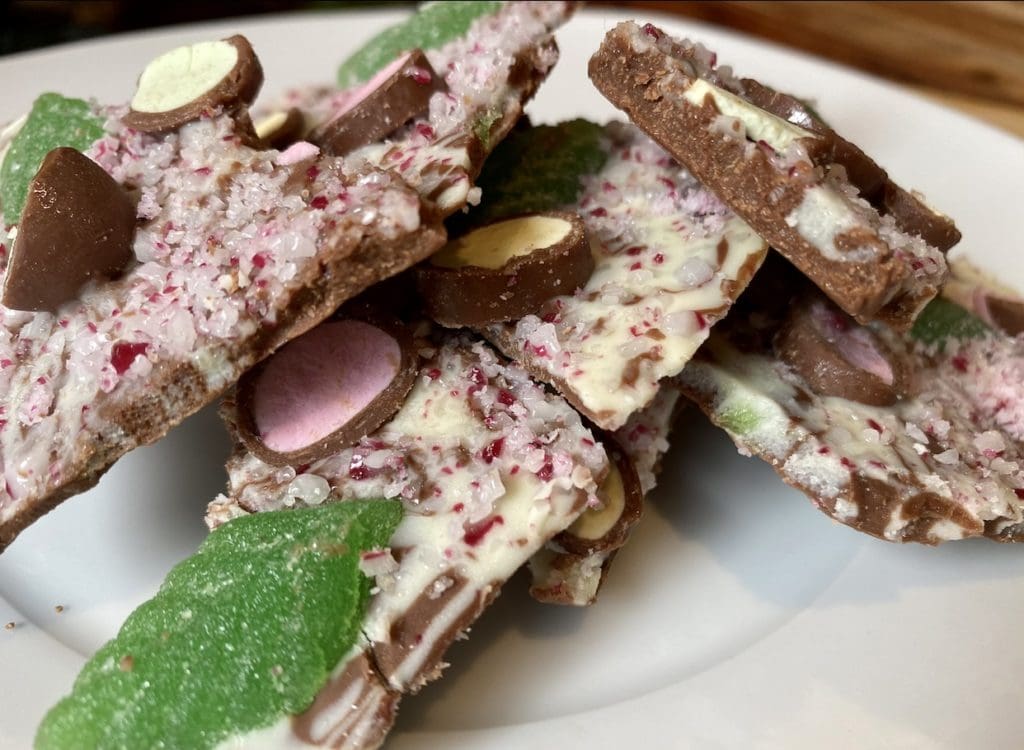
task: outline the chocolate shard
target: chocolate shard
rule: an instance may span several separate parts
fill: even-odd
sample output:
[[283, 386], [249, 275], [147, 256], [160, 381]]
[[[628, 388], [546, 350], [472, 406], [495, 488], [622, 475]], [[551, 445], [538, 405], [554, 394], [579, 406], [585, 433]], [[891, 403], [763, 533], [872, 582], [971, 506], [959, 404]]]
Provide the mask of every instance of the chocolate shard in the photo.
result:
[[354, 90], [352, 96], [328, 121], [313, 127], [307, 140], [320, 146], [326, 153], [342, 156], [366, 144], [377, 142], [398, 129], [412, 118], [428, 109], [430, 100], [434, 93], [447, 90], [443, 78], [435, 72], [422, 50], [415, 49], [397, 58], [365, 84]]
[[920, 310], [936, 295], [948, 272], [943, 252], [960, 237], [953, 222], [892, 182], [881, 168], [797, 102], [755, 82], [735, 78], [726, 66], [716, 67], [714, 54], [697, 43], [674, 39], [656, 27], [627, 22], [610, 31], [588, 67], [591, 79], [601, 92], [670, 153], [850, 315], [863, 324], [878, 319], [900, 330], [909, 330]]
[[516, 319], [537, 311], [547, 300], [560, 295], [570, 295], [586, 283], [595, 267], [583, 220], [573, 212], [552, 211], [515, 217], [484, 225], [451, 242], [417, 269], [417, 280], [427, 313], [438, 322], [448, 327], [479, 326]]
[[401, 406], [415, 381], [416, 357], [410, 332], [402, 325], [346, 319], [330, 321], [295, 339], [241, 379], [238, 388], [238, 433], [245, 446], [269, 465], [295, 465], [312, 461], [346, 448], [385, 423]]
[[8, 308], [29, 311], [54, 311], [65, 302], [75, 298], [82, 286], [91, 281], [105, 281], [117, 275], [132, 259], [132, 242], [135, 226], [135, 208], [128, 194], [97, 164], [74, 148], [60, 147], [47, 154], [31, 184], [4, 279], [2, 303]]
[[897, 401], [905, 387], [906, 376], [902, 364], [870, 329], [858, 325], [837, 308], [820, 298], [810, 303], [794, 306], [787, 321], [776, 336], [775, 347], [778, 356], [797, 371], [815, 393], [824, 396], [835, 396], [875, 406], [889, 406]]
[[251, 44], [244, 36], [235, 35], [224, 40], [200, 43], [175, 49], [156, 58], [147, 65], [140, 77], [130, 110], [124, 117], [125, 124], [138, 130], [156, 133], [169, 131], [217, 110], [245, 112], [258, 93], [263, 83], [263, 70]]

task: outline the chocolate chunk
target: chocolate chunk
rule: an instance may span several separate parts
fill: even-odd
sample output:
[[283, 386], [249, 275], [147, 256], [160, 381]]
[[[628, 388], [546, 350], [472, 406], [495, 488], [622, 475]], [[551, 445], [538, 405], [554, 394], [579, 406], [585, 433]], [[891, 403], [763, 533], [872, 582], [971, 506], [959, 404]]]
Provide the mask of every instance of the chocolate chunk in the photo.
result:
[[989, 295], [985, 300], [991, 321], [999, 328], [1012, 335], [1018, 335], [1024, 332], [1024, 301], [1010, 299]]
[[434, 71], [422, 50], [415, 49], [400, 56], [354, 92], [352, 96], [330, 120], [313, 128], [307, 138], [323, 148], [327, 154], [343, 155], [364, 145], [376, 142], [398, 129], [409, 120], [428, 109], [430, 99], [434, 93], [446, 90], [444, 79]]
[[346, 319], [324, 323], [284, 346], [280, 351], [243, 377], [238, 386], [239, 434], [245, 446], [265, 462], [277, 465], [306, 463], [337, 452], [353, 444], [388, 420], [400, 407], [416, 379], [415, 354], [410, 333], [402, 326]]
[[254, 129], [257, 136], [266, 147], [283, 150], [300, 139], [305, 130], [305, 118], [300, 109], [292, 107], [287, 110], [279, 111], [267, 116], [254, 125]]
[[132, 259], [132, 243], [135, 225], [135, 208], [127, 193], [97, 164], [73, 148], [62, 147], [49, 151], [32, 181], [4, 279], [2, 303], [7, 308], [30, 311], [55, 311], [62, 303], [75, 298], [83, 285], [92, 280], [103, 281], [117, 275]]
[[611, 460], [610, 469], [598, 491], [598, 497], [604, 503], [603, 507], [585, 511], [568, 529], [555, 537], [554, 542], [568, 552], [577, 555], [586, 556], [599, 552], [611, 552], [625, 544], [632, 529], [641, 518], [644, 494], [636, 468], [628, 455], [610, 435], [602, 435], [601, 440]]
[[140, 77], [130, 110], [124, 117], [125, 124], [138, 130], [157, 133], [172, 130], [215, 110], [242, 111], [254, 100], [263, 83], [263, 70], [250, 44], [244, 36], [235, 35], [225, 40], [200, 43], [175, 49], [156, 58], [147, 65]]
[[876, 406], [886, 406], [895, 403], [901, 395], [905, 379], [902, 366], [869, 328], [859, 326], [837, 308], [820, 299], [808, 304], [795, 307], [776, 338], [775, 347], [779, 357], [797, 371], [815, 393], [825, 396], [836, 396]]
[[571, 294], [586, 283], [595, 267], [582, 219], [572, 212], [547, 212], [516, 217], [485, 225], [451, 242], [417, 269], [417, 280], [428, 314], [444, 326], [478, 326], [515, 319], [537, 311], [545, 301], [555, 296]]

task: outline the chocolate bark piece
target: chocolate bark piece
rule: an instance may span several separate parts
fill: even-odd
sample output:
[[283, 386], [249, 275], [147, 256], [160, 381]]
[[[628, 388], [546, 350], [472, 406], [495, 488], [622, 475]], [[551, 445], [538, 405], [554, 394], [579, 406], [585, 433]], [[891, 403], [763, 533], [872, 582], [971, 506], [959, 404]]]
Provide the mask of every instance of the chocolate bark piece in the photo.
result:
[[140, 131], [158, 133], [173, 130], [188, 122], [218, 111], [243, 111], [256, 97], [263, 83], [263, 70], [250, 43], [244, 36], [234, 35], [224, 40], [200, 43], [177, 48], [158, 57], [149, 63], [140, 76], [130, 110], [124, 117], [125, 124]]
[[417, 269], [417, 280], [426, 313], [437, 322], [449, 327], [480, 326], [519, 318], [537, 311], [551, 297], [572, 294], [586, 283], [595, 268], [583, 221], [576, 213], [551, 211], [506, 219], [479, 227], [451, 241]]
[[[947, 273], [942, 251], [959, 237], [951, 222], [896, 185], [862, 153], [812, 116], [764, 87], [733, 78], [726, 68], [716, 68], [714, 55], [698, 44], [675, 40], [653, 26], [624, 23], [611, 30], [590, 62], [590, 77], [602, 93], [679, 160], [847, 312], [863, 323], [877, 318], [900, 330], [907, 330], [923, 306], [937, 293]], [[798, 124], [778, 115], [791, 116]]]
[[[768, 251], [762, 239], [654, 142], [632, 125], [613, 123], [606, 127], [600, 146], [606, 155], [597, 171], [580, 176], [576, 202], [561, 208], [579, 213], [586, 226], [596, 269], [577, 294], [552, 297], [540, 309], [513, 322], [483, 327], [480, 332], [535, 376], [551, 384], [596, 425], [611, 432], [654, 399], [662, 380], [679, 372], [750, 281]], [[543, 148], [550, 140], [550, 127], [517, 132], [509, 146], [523, 154], [524, 169], [530, 169], [533, 148]], [[484, 174], [480, 177], [485, 189], [490, 182], [504, 176]], [[483, 209], [490, 216], [501, 210], [484, 202]], [[575, 122], [553, 127], [577, 131]]]
[[304, 135], [306, 129], [305, 118], [301, 110], [296, 107], [289, 108], [272, 113], [264, 117], [258, 122], [254, 124], [254, 132], [261, 142], [268, 147], [283, 150], [297, 141]]
[[[367, 496], [400, 498], [407, 512], [385, 552], [365, 556], [363, 571], [375, 578], [375, 591], [361, 628], [367, 639], [362, 649], [334, 671], [343, 679], [348, 668], [362, 676], [342, 692], [335, 683], [327, 685], [314, 705], [333, 727], [368, 726], [383, 730], [390, 721], [399, 696], [416, 691], [442, 671], [444, 653], [495, 596], [503, 583], [551, 538], [570, 526], [587, 507], [608, 467], [606, 454], [571, 406], [470, 336], [436, 332], [418, 339], [418, 349], [427, 353], [407, 400], [390, 421], [352, 447], [291, 470], [266, 464], [239, 444], [228, 465], [229, 491], [209, 505], [207, 522], [214, 527], [237, 515], [320, 503], [326, 496], [336, 503]], [[238, 403], [229, 397], [223, 411], [229, 427], [237, 437]], [[342, 747], [375, 747], [381, 736], [375, 729], [366, 743], [350, 737]]]
[[793, 368], [808, 384], [815, 393], [822, 396], [836, 396], [875, 406], [888, 406], [896, 402], [905, 389], [907, 377], [902, 364], [870, 329], [851, 324], [849, 317], [823, 300], [816, 299], [807, 304], [794, 307], [776, 337], [775, 350], [781, 360]]
[[[595, 602], [618, 552], [627, 542], [632, 529], [622, 524], [596, 546], [583, 541], [571, 550], [563, 542], [568, 531], [555, 538], [530, 560], [531, 582], [530, 595], [543, 603], [577, 606], [589, 606]], [[639, 519], [645, 496], [655, 488], [662, 458], [669, 447], [668, 437], [683, 401], [678, 389], [667, 385], [661, 389], [651, 404], [631, 416], [627, 424], [613, 434], [614, 439], [628, 459], [629, 471], [637, 476], [639, 495], [637, 509], [632, 516], [634, 521]], [[603, 543], [615, 539], [614, 544]], [[589, 545], [597, 548], [588, 551]]]
[[[446, 217], [458, 212], [477, 194], [472, 185], [487, 156], [515, 125], [525, 106], [558, 59], [558, 49], [551, 32], [570, 17], [578, 4], [573, 2], [532, 2], [528, 3], [501, 3], [493, 12], [475, 19], [466, 33], [437, 48], [425, 48], [425, 54], [434, 70], [443, 76], [448, 93], [435, 95], [430, 111], [412, 121], [384, 142], [367, 145], [348, 154], [344, 159], [353, 170], [367, 164], [395, 172]], [[340, 105], [351, 96], [351, 91], [320, 87], [286, 92], [279, 106], [300, 106], [314, 125], [330, 120]]]
[[121, 272], [132, 258], [132, 241], [135, 228], [135, 208], [126, 191], [92, 160], [73, 148], [59, 147], [48, 153], [32, 181], [4, 278], [2, 304], [12, 310], [55, 312], [63, 304], [76, 298], [82, 287], [91, 282], [107, 281]]
[[[1002, 541], [1015, 541], [1024, 537], [1024, 427], [1024, 400], [1017, 372], [1024, 372], [1024, 351], [1019, 341], [991, 334], [973, 340], [947, 339], [941, 351], [934, 343], [924, 345], [877, 324], [872, 331], [911, 375], [905, 397], [886, 406], [872, 405], [818, 392], [773, 350], [770, 343], [782, 318], [729, 317], [678, 379], [684, 390], [716, 423], [727, 431], [740, 449], [770, 462], [783, 480], [807, 494], [818, 508], [831, 517], [858, 530], [889, 541], [932, 543], [982, 535]], [[822, 297], [815, 289], [799, 291], [793, 304], [807, 304]], [[921, 314], [924, 319], [939, 299]]]
[[[471, 179], [489, 148], [469, 148], [485, 130], [492, 146], [512, 125], [558, 58], [551, 31], [570, 15], [572, 3], [509, 4], [431, 58], [436, 70], [461, 60], [446, 77], [459, 102], [411, 125], [402, 143], [429, 147], [429, 156], [377, 166], [365, 153], [342, 160], [323, 157], [313, 144], [301, 144], [294, 154], [252, 147], [238, 111], [217, 113], [182, 125], [173, 139], [154, 139], [124, 125], [122, 107], [86, 106], [106, 132], [85, 151], [122, 183], [141, 187], [134, 250], [141, 263], [63, 316], [33, 317], [27, 325], [24, 315], [0, 308], [0, 359], [14, 363], [0, 370], [0, 385], [9, 396], [0, 423], [0, 463], [25, 468], [0, 487], [0, 549], [10, 543], [21, 529], [71, 495], [89, 489], [116, 460], [136, 446], [153, 442], [187, 416], [215, 399], [254, 364], [333, 313], [339, 305], [382, 279], [400, 273], [445, 244], [441, 215], [461, 209], [470, 195]], [[322, 88], [311, 88], [285, 104], [313, 112], [332, 110]], [[482, 54], [467, 54], [479, 45]]]
[[376, 142], [398, 129], [413, 117], [427, 111], [432, 95], [446, 91], [444, 79], [436, 73], [421, 49], [414, 49], [401, 55], [380, 71], [365, 84], [354, 90], [330, 120], [313, 128], [307, 136], [308, 140], [322, 147], [325, 152], [335, 155], [344, 155], [362, 146]]
[[401, 406], [413, 384], [416, 371], [416, 358], [411, 334], [397, 323], [376, 324], [352, 318], [329, 321], [293, 340], [243, 377], [238, 384], [238, 432], [245, 446], [267, 463], [278, 465], [308, 463], [354, 444], [388, 420]]

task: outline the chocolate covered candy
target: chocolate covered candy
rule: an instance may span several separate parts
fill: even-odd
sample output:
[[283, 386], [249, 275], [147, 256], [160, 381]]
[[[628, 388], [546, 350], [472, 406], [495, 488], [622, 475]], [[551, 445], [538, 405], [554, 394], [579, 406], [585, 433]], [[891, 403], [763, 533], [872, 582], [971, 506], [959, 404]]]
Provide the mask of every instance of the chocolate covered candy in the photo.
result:
[[263, 73], [260, 63], [247, 39], [239, 34], [224, 40], [199, 43], [174, 49], [152, 60], [142, 72], [128, 112], [124, 118], [125, 124], [140, 131], [157, 133], [175, 129], [188, 122], [218, 111], [236, 112], [252, 103], [263, 83]]
[[[877, 338], [909, 376], [903, 397], [888, 404], [861, 402], [862, 387], [850, 377], [846, 395], [838, 385], [820, 393], [815, 383], [790, 366], [771, 344], [782, 318], [771, 314], [731, 316], [724, 327], [716, 330], [698, 356], [678, 378], [686, 393], [729, 433], [741, 450], [768, 460], [785, 481], [806, 493], [820, 510], [844, 524], [888, 541], [912, 541], [931, 544], [978, 535], [1009, 542], [1024, 538], [1024, 393], [1021, 388], [1024, 360], [1021, 341], [984, 333], [978, 338], [960, 339], [965, 329], [944, 307], [951, 304], [938, 298], [923, 311], [917, 324], [934, 336], [928, 344], [905, 338], [880, 324], [863, 333]], [[826, 304], [817, 290], [797, 291], [794, 306], [814, 308]], [[864, 367], [877, 371], [876, 363], [867, 359]]]
[[906, 331], [922, 307], [936, 294], [947, 274], [943, 252], [960, 238], [952, 222], [891, 181], [883, 170], [792, 98], [780, 95], [754, 81], [735, 79], [727, 67], [715, 67], [715, 55], [697, 43], [673, 39], [656, 27], [629, 22], [612, 29], [590, 62], [590, 77], [602, 93], [687, 167], [840, 306], [862, 323], [878, 318]]
[[[613, 448], [605, 441], [613, 464], [599, 492], [603, 505], [586, 511], [574, 525], [551, 541], [530, 560], [531, 583], [530, 595], [544, 603], [578, 606], [588, 606], [594, 603], [607, 578], [614, 558], [627, 541], [642, 512], [643, 500], [655, 487], [663, 456], [669, 447], [668, 438], [682, 400], [680, 392], [675, 387], [663, 387], [648, 406], [632, 415], [627, 424], [612, 434]], [[618, 493], [615, 483], [622, 481], [622, 503], [608, 501], [608, 495]]]
[[570, 295], [585, 284], [593, 271], [594, 265], [583, 222], [578, 215], [566, 212], [549, 212], [506, 219], [473, 230], [452, 241], [417, 269], [417, 280], [426, 311], [437, 322], [450, 327], [478, 326], [515, 319], [536, 311], [550, 298], [560, 295]]
[[951, 277], [943, 288], [943, 295], [965, 309], [970, 310], [988, 325], [1012, 335], [1024, 334], [1024, 298], [1015, 290], [999, 282], [961, 256], [950, 263]]
[[307, 136], [308, 140], [319, 145], [329, 154], [344, 155], [362, 146], [379, 141], [415, 116], [427, 111], [432, 95], [445, 90], [444, 79], [437, 74], [422, 51], [415, 49], [402, 54], [378, 72], [367, 82], [353, 91], [329, 120], [313, 128]]
[[[586, 227], [596, 268], [579, 292], [552, 297], [532, 313], [511, 322], [481, 327], [483, 334], [538, 377], [550, 383], [600, 428], [614, 431], [655, 398], [662, 380], [679, 372], [708, 335], [710, 327], [724, 316], [764, 259], [767, 248], [762, 238], [634, 126], [612, 123], [598, 141], [602, 159], [580, 158], [576, 166], [599, 165], [596, 171], [576, 175], [577, 193], [568, 206], [548, 206], [578, 213]], [[591, 128], [568, 123], [519, 131], [498, 149], [498, 166], [502, 163], [501, 152], [508, 148], [520, 155], [520, 188], [529, 195], [533, 184], [542, 188], [548, 178], [534, 167], [548, 160], [547, 144], [579, 137], [584, 140], [580, 153], [588, 154], [595, 139]], [[505, 197], [518, 207], [516, 198], [505, 191], [492, 203], [485, 197], [482, 210], [489, 215], [500, 214]], [[490, 185], [506, 180], [503, 172], [486, 169], [480, 178], [486, 196]]]
[[817, 299], [804, 306], [795, 307], [777, 335], [775, 348], [780, 358], [796, 370], [818, 395], [837, 396], [876, 406], [887, 406], [896, 402], [905, 387], [906, 376], [899, 361], [870, 329], [851, 324], [848, 316], [823, 300]]
[[86, 283], [110, 279], [121, 271], [132, 258], [132, 241], [135, 228], [135, 207], [125, 190], [94, 162], [73, 148], [61, 147], [49, 152], [32, 181], [4, 277], [2, 303], [7, 308], [26, 311], [55, 311], [64, 303], [74, 298]]
[[388, 420], [400, 407], [413, 384], [416, 358], [409, 333], [396, 325], [378, 325], [358, 319], [330, 320], [291, 342], [239, 381], [238, 392], [240, 437], [249, 449], [269, 463], [282, 465], [308, 462], [329, 455], [353, 444]]
[[304, 115], [297, 107], [291, 107], [286, 110], [277, 111], [266, 116], [254, 124], [254, 130], [257, 137], [268, 147], [283, 150], [301, 138], [306, 128]]

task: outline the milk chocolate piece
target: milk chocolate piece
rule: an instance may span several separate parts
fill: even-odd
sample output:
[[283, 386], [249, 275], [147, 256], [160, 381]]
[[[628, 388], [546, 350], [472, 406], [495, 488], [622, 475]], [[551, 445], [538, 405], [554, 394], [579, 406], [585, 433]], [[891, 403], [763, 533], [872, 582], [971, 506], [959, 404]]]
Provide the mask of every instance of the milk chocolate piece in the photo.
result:
[[402, 55], [378, 73], [368, 82], [354, 91], [352, 96], [330, 120], [313, 128], [307, 138], [321, 147], [327, 153], [340, 156], [367, 144], [377, 142], [396, 130], [412, 118], [428, 109], [430, 99], [434, 93], [446, 90], [444, 79], [434, 71], [422, 50], [415, 49]]
[[726, 67], [716, 68], [714, 55], [700, 45], [673, 39], [655, 27], [624, 23], [610, 31], [589, 65], [590, 76], [601, 92], [658, 142], [836, 302], [862, 324], [879, 319], [900, 330], [908, 330], [920, 310], [937, 292], [947, 273], [943, 251], [960, 237], [952, 222], [891, 182], [884, 172], [853, 145], [839, 137], [804, 108], [753, 81], [735, 79]]
[[610, 435], [604, 435], [600, 438], [611, 460], [609, 472], [600, 486], [597, 497], [603, 502], [603, 507], [588, 509], [565, 531], [555, 537], [553, 541], [567, 552], [577, 555], [585, 556], [600, 552], [609, 553], [625, 544], [632, 529], [641, 518], [644, 494], [637, 470], [629, 456]]
[[576, 213], [553, 211], [516, 217], [484, 225], [451, 242], [417, 269], [417, 279], [427, 313], [444, 326], [479, 326], [516, 319], [537, 311], [548, 299], [561, 295], [570, 295], [586, 283], [595, 267], [582, 219]]
[[47, 153], [31, 184], [4, 279], [2, 304], [8, 308], [29, 311], [55, 311], [61, 304], [75, 297], [86, 282], [107, 280], [118, 274], [132, 258], [132, 242], [135, 226], [135, 208], [127, 193], [97, 164], [73, 148], [61, 147]]
[[305, 118], [301, 110], [295, 107], [272, 113], [255, 124], [254, 129], [257, 136], [266, 147], [283, 150], [300, 139], [305, 129]]
[[244, 36], [235, 35], [225, 40], [200, 43], [175, 49], [151, 61], [141, 74], [130, 111], [123, 118], [126, 125], [141, 131], [157, 133], [175, 129], [188, 122], [219, 109], [243, 112], [255, 98], [263, 83], [263, 70], [250, 44]]
[[808, 304], [794, 306], [788, 320], [776, 337], [775, 348], [779, 357], [797, 371], [815, 393], [824, 396], [836, 396], [876, 406], [886, 406], [896, 402], [904, 385], [903, 366], [870, 329], [858, 325], [837, 308], [820, 299]]
[[239, 434], [246, 447], [269, 464], [304, 464], [347, 448], [388, 420], [400, 408], [416, 377], [416, 357], [410, 333], [402, 326], [346, 319], [327, 322], [291, 342], [241, 379], [238, 388]]

